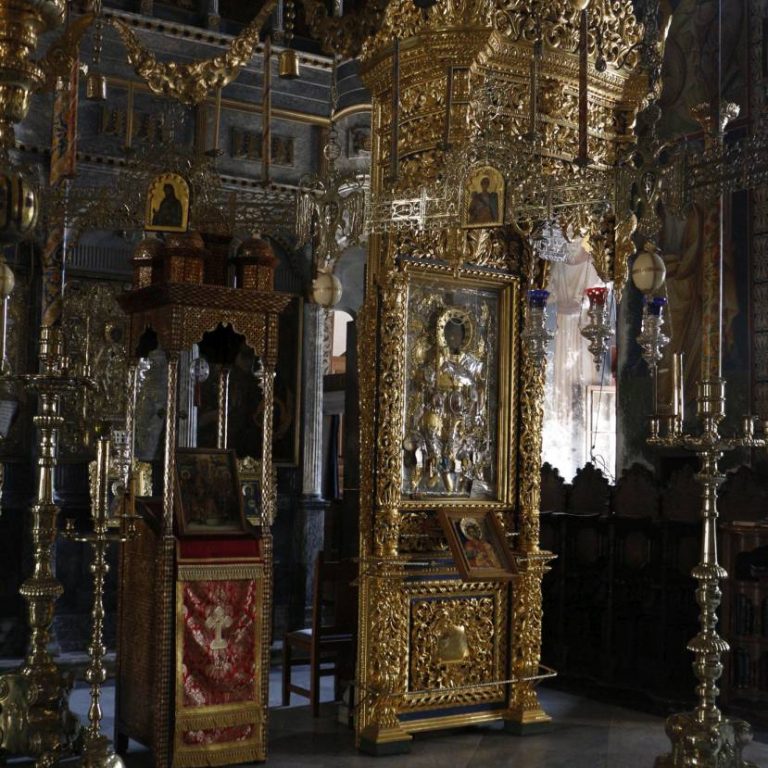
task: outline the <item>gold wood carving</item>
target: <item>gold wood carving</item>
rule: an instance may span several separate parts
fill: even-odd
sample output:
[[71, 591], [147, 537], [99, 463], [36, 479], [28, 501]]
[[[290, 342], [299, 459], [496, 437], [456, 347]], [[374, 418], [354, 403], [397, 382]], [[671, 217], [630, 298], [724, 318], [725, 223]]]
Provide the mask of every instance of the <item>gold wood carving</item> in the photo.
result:
[[[542, 404], [545, 376], [544, 366], [534, 359], [528, 351], [526, 345], [522, 345], [522, 362], [519, 386], [520, 416], [519, 454], [520, 460], [519, 499], [519, 536], [516, 549], [526, 553], [539, 551], [540, 469], [541, 459], [543, 410]], [[527, 304], [523, 302], [525, 312], [527, 313]]]
[[435, 514], [427, 511], [410, 512], [401, 513], [399, 550], [401, 554], [424, 553], [430, 553], [436, 556], [445, 557], [448, 547], [447, 543], [438, 519]]
[[518, 572], [512, 579], [511, 666], [512, 677], [518, 680], [510, 688], [508, 708], [504, 718], [522, 725], [551, 720], [540, 705], [535, 689], [536, 681], [530, 679], [540, 673], [543, 610], [541, 584], [544, 575], [549, 569], [547, 562], [553, 557], [548, 553], [540, 552], [518, 559]]
[[326, 3], [321, 0], [304, 0], [305, 16], [314, 36], [321, 41], [326, 51], [350, 57], [355, 56], [359, 53], [362, 40], [376, 32], [379, 28], [382, 15], [390, 0], [371, 0], [365, 4], [363, 12], [353, 13], [345, 13], [340, 17], [330, 16]]
[[[423, 12], [410, 0], [391, 0], [382, 16], [380, 30], [363, 45], [361, 75], [372, 94], [371, 208], [372, 220], [366, 302], [360, 319], [361, 443], [361, 571], [359, 668], [361, 704], [357, 735], [361, 742], [405, 741], [406, 733], [499, 718], [523, 725], [546, 721], [534, 687], [541, 676], [542, 579], [553, 557], [539, 543], [540, 471], [544, 371], [519, 341], [519, 325], [525, 318], [524, 289], [540, 285], [530, 240], [545, 221], [555, 223], [575, 239], [587, 237], [598, 272], [620, 292], [626, 282], [636, 221], [615, 204], [622, 194], [616, 171], [633, 148], [635, 116], [649, 88], [649, 74], [639, 54], [644, 31], [629, 0], [590, 0], [588, 14], [586, 73], [578, 56], [581, 10], [572, 0], [443, 0]], [[403, 460], [409, 436], [425, 436], [429, 397], [410, 397], [418, 376], [441, 370], [446, 354], [420, 348], [409, 324], [410, 290], [417, 282], [447, 285], [446, 295], [474, 286], [499, 292], [498, 346], [509, 359], [499, 369], [498, 493], [486, 500], [471, 494], [465, 503], [492, 509], [514, 543], [515, 571], [511, 582], [468, 586], [451, 577], [445, 540], [434, 524], [434, 505]], [[506, 214], [503, 227], [460, 229], [464, 186], [473, 169], [490, 165], [504, 173]], [[534, 130], [540, 151], [528, 151], [513, 139]], [[482, 712], [447, 713], [451, 706], [488, 705]], [[414, 315], [426, 328], [437, 323], [428, 310]], [[533, 47], [541, 32], [543, 53], [532, 69]], [[445, 376], [439, 395], [458, 393]], [[462, 308], [451, 295], [444, 309]], [[531, 80], [536, 80], [537, 106], [532, 97]], [[423, 366], [414, 362], [424, 351]]]
[[[555, 51], [572, 53], [578, 49], [580, 5], [569, 0], [549, 0], [543, 10], [535, 9], [536, 4], [530, 0], [501, 0], [495, 19], [496, 28], [511, 38], [532, 41], [541, 33], [546, 46]], [[639, 61], [639, 52], [632, 48], [641, 40], [643, 28], [634, 15], [633, 6], [630, 0], [593, 0], [589, 5], [589, 44], [591, 56], [596, 56], [596, 40], [602, 40], [602, 51], [607, 65], [635, 67]]]
[[[539, 549], [540, 470], [543, 414], [543, 398], [545, 374], [544, 366], [533, 358], [526, 345], [522, 345], [522, 362], [519, 386], [520, 414], [519, 454], [520, 458], [518, 506], [519, 512], [519, 528], [514, 555], [517, 563], [517, 572], [512, 581], [512, 615], [510, 645], [512, 676], [521, 680], [511, 686], [509, 710], [505, 717], [520, 724], [549, 720], [539, 704], [533, 682], [525, 679], [538, 674], [541, 648], [542, 599], [541, 582], [552, 555]], [[523, 302], [524, 312], [528, 312], [527, 303]]]
[[224, 87], [236, 78], [241, 68], [247, 65], [258, 45], [260, 30], [277, 4], [277, 0], [266, 0], [256, 16], [230, 44], [224, 53], [209, 59], [186, 64], [158, 61], [155, 55], [144, 46], [128, 24], [116, 18], [111, 20], [127, 48], [129, 62], [134, 67], [136, 74], [144, 80], [152, 92], [176, 99], [187, 104], [199, 104], [213, 90]]
[[481, 0], [443, 0], [432, 7], [426, 15], [414, 3], [401, 0], [389, 3], [377, 32], [363, 47], [364, 58], [373, 58], [378, 51], [390, 45], [395, 37], [405, 39], [428, 33], [436, 33], [436, 42], [439, 42], [438, 33], [451, 28], [457, 29], [482, 28], [490, 31], [493, 18], [493, 3]]
[[[122, 420], [125, 412], [127, 357], [125, 344], [128, 326], [128, 321], [116, 300], [123, 290], [122, 284], [99, 281], [77, 281], [69, 284], [65, 296], [63, 312], [63, 325], [69, 344], [68, 351], [74, 362], [88, 365], [96, 385], [93, 391], [79, 394], [64, 406], [65, 422], [62, 438], [62, 447], [65, 451], [76, 452], [89, 445], [91, 425], [98, 421], [116, 423]], [[88, 398], [87, 412], [83, 399]]]
[[374, 475], [374, 466], [373, 461], [374, 449], [375, 389], [375, 373], [377, 364], [376, 351], [376, 334], [377, 292], [369, 289], [359, 315], [358, 360], [360, 411], [360, 501], [361, 508], [360, 531], [360, 553], [366, 556], [373, 555], [372, 528], [371, 523], [373, 511]]
[[[370, 640], [363, 644], [363, 665], [360, 670], [361, 702], [357, 726], [359, 737], [375, 743], [406, 740], [410, 738], [401, 727], [398, 716], [401, 700], [407, 684], [408, 626], [408, 615], [407, 606], [401, 586], [403, 577], [389, 570], [378, 576], [363, 576], [360, 593], [365, 609], [361, 634], [370, 632]], [[367, 564], [363, 562], [360, 567], [362, 571]]]
[[[466, 583], [448, 582], [417, 582], [408, 584], [406, 592], [411, 600], [410, 662], [409, 693], [403, 699], [407, 708], [465, 705], [504, 700], [505, 686], [487, 684], [506, 679], [506, 655], [507, 593], [506, 586], [498, 583]], [[471, 690], [466, 688], [474, 685], [481, 686]]]
[[374, 453], [374, 431], [376, 400], [376, 369], [377, 291], [369, 287], [359, 315], [358, 360], [360, 408], [360, 500], [359, 549], [361, 557], [360, 584], [358, 599], [359, 620], [358, 625], [359, 639], [357, 651], [357, 664], [360, 698], [356, 735], [358, 746], [362, 736], [377, 738], [379, 726], [372, 720], [376, 710], [373, 691], [368, 690], [375, 675], [371, 667], [372, 656], [378, 653], [375, 642], [371, 642], [375, 632], [369, 611], [370, 599], [376, 597], [377, 586], [374, 578], [365, 566], [374, 551], [373, 537]]
[[399, 514], [398, 505], [400, 498], [402, 459], [403, 399], [405, 380], [405, 328], [407, 289], [405, 274], [396, 270], [389, 278], [389, 282], [381, 291], [381, 309], [379, 335], [381, 342], [378, 370], [378, 399], [379, 431], [377, 436], [376, 497], [374, 540], [374, 551], [377, 556], [396, 557], [399, 537]]

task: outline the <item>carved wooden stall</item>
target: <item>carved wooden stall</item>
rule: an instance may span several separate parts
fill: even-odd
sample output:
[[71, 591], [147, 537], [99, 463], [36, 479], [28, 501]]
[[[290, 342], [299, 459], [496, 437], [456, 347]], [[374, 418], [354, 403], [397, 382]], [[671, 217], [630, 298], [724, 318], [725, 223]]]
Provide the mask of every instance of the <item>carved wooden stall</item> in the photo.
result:
[[[278, 316], [293, 297], [273, 292], [274, 257], [267, 258], [257, 249], [238, 263], [240, 289], [223, 286], [226, 264], [220, 255], [208, 253], [199, 235], [191, 234], [141, 242], [134, 256], [134, 287], [119, 300], [130, 319], [129, 350], [142, 358], [154, 344], [165, 354], [165, 391], [162, 458], [152, 467], [161, 496], [137, 500], [142, 519], [137, 538], [126, 545], [120, 568], [116, 724], [118, 750], [124, 750], [130, 737], [151, 747], [157, 768], [221, 765], [266, 759], [269, 650], [272, 583], [272, 542], [269, 524], [274, 516], [274, 479], [271, 457], [273, 387], [277, 350]], [[261, 513], [256, 528], [245, 522], [234, 453], [226, 451], [228, 382], [226, 371], [221, 374], [217, 447], [179, 448], [178, 424], [187, 416], [179, 405], [180, 358], [207, 334], [225, 328], [241, 335], [259, 359], [264, 401], [260, 474]], [[227, 674], [222, 677], [210, 672], [223, 660]], [[139, 415], [130, 413], [129, 435], [135, 432]], [[136, 363], [129, 374], [135, 385], [141, 375]], [[217, 476], [215, 495], [203, 479]]]
[[766, 504], [768, 500], [768, 486], [765, 471], [758, 472], [742, 466], [738, 471], [731, 475], [721, 491], [721, 502], [727, 521], [722, 527], [723, 564], [730, 576], [724, 587], [722, 616], [727, 638], [731, 646], [731, 652], [725, 661], [725, 669], [722, 687], [724, 704], [732, 711], [749, 716], [754, 723], [763, 727], [768, 726], [768, 516]]
[[[585, 680], [612, 690], [623, 689], [662, 709], [689, 700], [694, 683], [690, 652], [685, 649], [686, 640], [696, 633], [697, 613], [689, 598], [695, 586], [691, 573], [699, 553], [700, 516], [699, 501], [701, 490], [690, 463], [676, 470], [664, 482], [640, 464], [627, 469], [613, 488], [595, 467], [587, 464], [568, 485], [548, 463], [542, 467], [541, 543], [558, 556], [543, 583], [544, 627], [543, 655], [557, 666], [560, 676], [583, 686]], [[722, 519], [720, 530], [724, 563], [732, 577], [723, 583], [722, 636], [731, 644], [721, 685], [726, 712], [747, 714], [760, 725], [768, 722], [765, 691], [767, 631], [765, 575], [768, 542], [765, 501], [768, 495], [765, 471], [743, 466], [729, 473], [719, 495]]]

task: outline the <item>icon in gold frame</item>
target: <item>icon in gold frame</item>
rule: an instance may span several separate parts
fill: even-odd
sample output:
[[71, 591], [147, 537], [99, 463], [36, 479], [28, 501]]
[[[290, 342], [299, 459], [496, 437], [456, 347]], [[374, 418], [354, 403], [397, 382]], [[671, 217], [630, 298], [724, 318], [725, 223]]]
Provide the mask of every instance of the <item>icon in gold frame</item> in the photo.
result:
[[148, 190], [145, 218], [145, 230], [149, 231], [172, 232], [185, 232], [188, 227], [190, 199], [190, 193], [189, 184], [181, 175], [173, 173], [165, 173], [154, 178]]
[[466, 228], [473, 228], [502, 226], [504, 221], [505, 187], [504, 179], [500, 171], [492, 166], [481, 166], [473, 169], [466, 180], [464, 191], [464, 210], [463, 223]]
[[177, 514], [178, 534], [183, 537], [196, 536], [237, 536], [246, 532], [242, 493], [235, 452], [230, 450], [190, 448], [179, 448], [176, 452]]
[[514, 571], [514, 560], [506, 540], [504, 531], [494, 511], [489, 509], [471, 510], [454, 507], [439, 510], [439, 518], [460, 575], [465, 581], [490, 579], [495, 580], [512, 578]]

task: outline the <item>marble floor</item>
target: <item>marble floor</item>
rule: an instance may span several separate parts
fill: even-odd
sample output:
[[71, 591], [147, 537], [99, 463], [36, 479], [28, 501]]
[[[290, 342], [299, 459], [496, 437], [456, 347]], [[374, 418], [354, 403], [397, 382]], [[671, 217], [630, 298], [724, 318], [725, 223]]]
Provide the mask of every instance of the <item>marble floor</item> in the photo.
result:
[[[633, 710], [594, 701], [553, 689], [541, 688], [543, 706], [553, 717], [552, 730], [545, 734], [517, 737], [507, 734], [494, 725], [416, 735], [410, 755], [373, 758], [356, 753], [352, 731], [337, 721], [337, 706], [329, 702], [322, 705], [320, 718], [312, 718], [306, 699], [294, 696], [288, 709], [280, 706], [280, 669], [273, 670], [270, 676], [270, 738], [268, 768], [363, 768], [505, 768], [650, 768], [656, 755], [669, 751], [662, 719]], [[129, 768], [152, 768], [150, 754], [133, 742], [126, 763]], [[768, 743], [754, 742], [745, 753], [745, 757], [761, 768], [768, 768]], [[88, 704], [88, 690], [78, 689], [73, 693], [72, 707], [84, 720]], [[114, 688], [105, 688], [105, 732], [111, 736]], [[331, 698], [331, 678], [323, 678], [324, 700]]]

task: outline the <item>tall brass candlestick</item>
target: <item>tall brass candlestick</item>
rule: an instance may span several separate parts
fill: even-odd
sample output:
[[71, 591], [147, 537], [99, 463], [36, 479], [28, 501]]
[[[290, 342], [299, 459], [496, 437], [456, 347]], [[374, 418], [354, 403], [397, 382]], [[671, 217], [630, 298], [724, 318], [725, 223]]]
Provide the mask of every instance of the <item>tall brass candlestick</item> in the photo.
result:
[[[700, 631], [686, 646], [694, 654], [693, 671], [700, 684], [695, 688], [698, 699], [694, 712], [676, 713], [667, 719], [666, 731], [672, 745], [672, 752], [657, 759], [655, 768], [689, 768], [696, 766], [719, 768], [754, 768], [742, 755], [744, 747], [752, 740], [752, 729], [746, 721], [724, 717], [717, 704], [719, 680], [723, 671], [721, 656], [730, 649], [727, 641], [719, 635], [717, 628], [721, 591], [720, 583], [728, 575], [718, 562], [717, 539], [717, 491], [725, 478], [719, 469], [719, 462], [725, 451], [741, 448], [763, 448], [767, 439], [755, 438], [752, 417], [745, 417], [741, 435], [728, 438], [721, 435], [720, 425], [725, 416], [725, 382], [721, 376], [722, 309], [722, 230], [723, 199], [721, 194], [717, 202], [720, 228], [717, 253], [706, 260], [704, 295], [704, 322], [710, 326], [702, 336], [702, 365], [697, 394], [697, 412], [701, 428], [697, 435], [675, 431], [663, 437], [652, 435], [649, 444], [684, 449], [697, 455], [700, 465], [697, 478], [702, 490], [702, 514], [701, 559], [691, 572], [698, 585], [695, 594], [699, 610]], [[706, 104], [695, 110], [707, 134], [708, 145], [723, 140], [723, 133], [729, 119], [737, 113], [730, 105], [725, 105], [717, 121], [712, 118], [713, 110]]]
[[72, 373], [64, 351], [61, 327], [42, 326], [40, 336], [38, 373], [20, 377], [30, 391], [38, 395], [38, 413], [33, 420], [38, 430], [38, 453], [37, 500], [30, 510], [34, 563], [33, 573], [21, 586], [20, 593], [28, 603], [28, 619], [31, 633], [28, 654], [18, 674], [3, 675], [0, 704], [10, 714], [0, 737], [0, 748], [12, 753], [31, 755], [38, 758], [38, 767], [54, 765], [61, 755], [72, 750], [77, 722], [68, 709], [68, 697], [73, 681], [59, 670], [49, 649], [55, 602], [64, 590], [53, 572], [53, 549], [56, 541], [58, 508], [54, 502], [54, 478], [57, 461], [58, 434], [64, 420], [60, 412], [62, 398], [92, 385], [91, 381]]
[[90, 662], [85, 674], [86, 680], [89, 684], [91, 701], [88, 712], [89, 724], [84, 733], [82, 764], [84, 768], [121, 768], [124, 764], [121, 758], [115, 754], [110, 740], [101, 733], [102, 710], [101, 705], [101, 690], [106, 678], [104, 659], [106, 651], [103, 641], [104, 608], [103, 601], [105, 581], [109, 568], [106, 558], [108, 546], [113, 542], [121, 542], [134, 535], [133, 518], [128, 516], [127, 536], [110, 531], [109, 507], [110, 437], [102, 433], [98, 439], [96, 460], [90, 465], [91, 504], [92, 510], [93, 532], [85, 535], [75, 534], [73, 519], [67, 521], [66, 535], [73, 540], [90, 544], [93, 551], [91, 570], [93, 574], [93, 599], [91, 636], [88, 648]]

